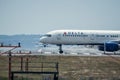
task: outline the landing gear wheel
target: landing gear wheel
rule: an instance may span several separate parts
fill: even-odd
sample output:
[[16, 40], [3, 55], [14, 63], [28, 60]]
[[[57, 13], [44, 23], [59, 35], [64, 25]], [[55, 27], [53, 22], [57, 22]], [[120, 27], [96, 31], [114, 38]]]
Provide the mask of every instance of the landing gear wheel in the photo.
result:
[[60, 54], [64, 53], [62, 52], [64, 51], [59, 51]]

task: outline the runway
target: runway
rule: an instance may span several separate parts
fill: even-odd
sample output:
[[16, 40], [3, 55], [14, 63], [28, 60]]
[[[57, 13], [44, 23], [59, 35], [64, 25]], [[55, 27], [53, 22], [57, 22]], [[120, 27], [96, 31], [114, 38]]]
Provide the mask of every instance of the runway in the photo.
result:
[[[19, 51], [20, 50], [21, 50], [22, 53], [29, 53], [29, 50], [24, 50], [20, 49], [16, 50], [12, 52], [14, 53], [12, 55], [38, 55], [53, 56], [106, 56], [110, 55], [113, 56], [120, 57], [120, 51], [114, 52], [116, 53], [112, 52], [106, 52], [106, 54], [104, 54], [104, 51], [99, 51], [97, 47], [98, 46], [91, 46], [93, 47], [89, 46], [69, 46], [63, 45], [63, 51], [65, 51], [61, 54], [60, 55], [58, 47], [54, 45], [51, 45], [47, 47], [39, 47], [38, 50], [34, 51], [30, 51], [32, 52], [30, 54], [20, 54]], [[5, 52], [6, 50], [7, 49], [3, 50], [5, 49], [1, 49], [1, 53]], [[8, 54], [4, 54], [2, 55], [6, 55]]]
[[56, 55], [69, 56], [108, 56], [106, 55], [118, 56], [116, 57], [120, 56], [120, 51], [114, 52], [116, 53], [112, 52], [106, 52], [106, 54], [104, 54], [104, 51], [99, 51], [97, 48], [97, 46], [91, 46], [93, 47], [87, 46], [63, 46], [63, 49], [64, 53], [60, 54], [58, 50], [58, 47], [56, 46], [52, 46], [48, 47], [43, 48], [45, 47], [43, 47], [39, 49], [37, 53], [32, 53], [35, 55], [49, 55], [47, 56], [53, 55], [51, 56], [55, 55], [56, 57]]

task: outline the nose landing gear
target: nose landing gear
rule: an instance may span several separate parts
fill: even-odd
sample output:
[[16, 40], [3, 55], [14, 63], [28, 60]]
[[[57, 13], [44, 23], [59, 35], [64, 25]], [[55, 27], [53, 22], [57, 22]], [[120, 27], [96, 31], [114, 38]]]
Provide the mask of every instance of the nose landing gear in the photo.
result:
[[62, 44], [57, 45], [59, 46], [59, 53], [62, 54], [63, 52], [62, 48]]

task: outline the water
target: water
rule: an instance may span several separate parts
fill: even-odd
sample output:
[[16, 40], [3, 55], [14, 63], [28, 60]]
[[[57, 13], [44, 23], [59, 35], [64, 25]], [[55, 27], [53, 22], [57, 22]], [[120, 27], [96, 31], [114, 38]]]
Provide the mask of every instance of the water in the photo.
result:
[[19, 41], [21, 44], [21, 48], [19, 49], [24, 50], [32, 50], [32, 51], [40, 49], [39, 48], [39, 42], [41, 35], [11, 35], [13, 36], [9, 35], [0, 35], [0, 43], [3, 43], [5, 45], [11, 45], [9, 44], [14, 45], [18, 45]]

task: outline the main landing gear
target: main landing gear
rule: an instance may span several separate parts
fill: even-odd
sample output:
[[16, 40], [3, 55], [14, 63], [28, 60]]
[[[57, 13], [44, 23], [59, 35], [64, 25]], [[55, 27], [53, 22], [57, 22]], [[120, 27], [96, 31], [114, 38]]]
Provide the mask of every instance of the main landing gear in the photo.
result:
[[62, 48], [62, 44], [57, 45], [59, 46], [59, 53], [62, 54], [63, 52]]

